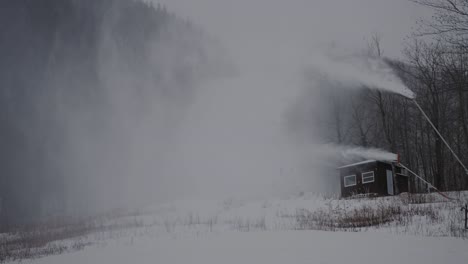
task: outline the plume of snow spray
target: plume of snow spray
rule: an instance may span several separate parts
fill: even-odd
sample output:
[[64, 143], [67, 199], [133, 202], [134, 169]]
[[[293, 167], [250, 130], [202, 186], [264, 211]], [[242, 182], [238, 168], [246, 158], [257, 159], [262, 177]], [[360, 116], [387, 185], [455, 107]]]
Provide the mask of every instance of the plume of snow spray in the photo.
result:
[[341, 160], [350, 161], [354, 161], [358, 159], [369, 159], [387, 161], [395, 161], [398, 159], [397, 154], [392, 153], [381, 149], [373, 148], [369, 148], [350, 146], [346, 146], [331, 144], [326, 144], [320, 146], [321, 151], [327, 156], [331, 156], [335, 157], [340, 156]]
[[347, 58], [340, 58], [340, 59], [319, 55], [311, 66], [312, 71], [319, 75], [319, 77], [327, 80], [332, 83], [336, 83], [343, 87], [356, 88], [365, 87], [393, 92], [401, 95], [410, 99], [415, 99], [415, 94], [407, 87], [403, 83], [399, 77], [395, 75], [395, 74], [390, 67], [384, 60], [367, 56], [355, 56]]

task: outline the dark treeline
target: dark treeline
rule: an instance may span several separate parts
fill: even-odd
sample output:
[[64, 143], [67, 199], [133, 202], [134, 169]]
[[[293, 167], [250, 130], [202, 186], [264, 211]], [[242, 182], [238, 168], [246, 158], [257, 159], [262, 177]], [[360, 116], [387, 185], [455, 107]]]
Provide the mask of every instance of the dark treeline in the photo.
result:
[[[78, 128], [94, 134], [96, 142], [106, 141], [106, 132], [114, 128], [110, 120], [119, 101], [110, 98], [110, 93], [131, 94], [134, 105], [123, 110], [129, 119], [136, 118], [148, 105], [145, 100], [152, 97], [161, 97], [173, 102], [188, 101], [193, 91], [193, 81], [197, 76], [197, 65], [207, 59], [202, 43], [203, 33], [187, 21], [178, 18], [161, 6], [155, 6], [138, 1], [92, 0], [2, 0], [0, 4], [0, 160], [0, 217], [3, 228], [26, 221], [32, 221], [51, 212], [63, 211], [68, 204], [69, 178], [80, 175], [67, 175], [74, 166], [94, 166], [86, 163], [65, 164], [73, 158], [74, 146], [71, 139]], [[115, 146], [118, 139], [105, 146]], [[106, 156], [106, 152], [96, 154]], [[83, 197], [88, 194], [83, 190]]]
[[[419, 29], [407, 43], [402, 60], [394, 60], [385, 57], [381, 48], [379, 35], [374, 36], [369, 43], [369, 56], [384, 59], [411, 90], [415, 92], [416, 99], [438, 129], [464, 163], [468, 165], [468, 34], [468, 1], [429, 0], [416, 2], [434, 9], [435, 13], [433, 20], [422, 21]], [[330, 113], [327, 129], [327, 140], [343, 144], [382, 148], [401, 155], [402, 162], [425, 178], [440, 190], [468, 190], [468, 176], [416, 107], [412, 101], [402, 96], [372, 89], [347, 91], [345, 96], [336, 96], [335, 87], [325, 86], [334, 96], [329, 97]], [[412, 191], [427, 191], [427, 186], [411, 177]]]

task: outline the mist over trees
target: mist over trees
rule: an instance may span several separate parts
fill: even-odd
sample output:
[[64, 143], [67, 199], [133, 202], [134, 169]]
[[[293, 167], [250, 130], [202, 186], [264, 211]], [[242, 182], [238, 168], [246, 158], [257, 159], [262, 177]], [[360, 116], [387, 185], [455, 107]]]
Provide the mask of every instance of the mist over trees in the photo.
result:
[[[202, 31], [187, 21], [180, 19], [160, 5], [155, 6], [138, 1], [92, 0], [54, 0], [44, 1], [22, 0], [5, 0], [0, 2], [0, 152], [2, 163], [0, 170], [0, 222], [2, 228], [28, 221], [33, 221], [49, 214], [79, 211], [92, 207], [95, 196], [104, 189], [114, 193], [103, 196], [110, 200], [118, 197], [126, 183], [125, 173], [130, 173], [128, 157], [134, 153], [126, 153], [130, 144], [143, 145], [143, 141], [153, 136], [168, 141], [164, 136], [171, 133], [171, 127], [175, 126], [194, 92], [198, 80], [210, 72], [208, 65], [210, 58], [205, 45], [209, 41]], [[138, 134], [135, 129], [144, 126], [149, 126], [147, 135]], [[78, 201], [77, 196], [85, 198]]]
[[[0, 229], [56, 214], [81, 214], [89, 211], [135, 204], [156, 199], [162, 200], [174, 190], [165, 185], [176, 172], [165, 170], [166, 163], [177, 168], [177, 158], [171, 157], [171, 147], [176, 141], [177, 128], [193, 98], [200, 81], [223, 72], [219, 46], [196, 26], [170, 12], [164, 6], [129, 0], [2, 0], [0, 4], [0, 155], [2, 162], [0, 169]], [[300, 99], [301, 114], [294, 113], [288, 116], [288, 122], [300, 130], [308, 130], [298, 126], [314, 126], [305, 135], [315, 140], [318, 136], [328, 143], [380, 148], [401, 154], [402, 162], [442, 190], [468, 189], [468, 177], [412, 102], [402, 96], [373, 89], [346, 90], [309, 73], [320, 84], [313, 100], [306, 96]], [[385, 61], [416, 95], [416, 99], [463, 161], [468, 164], [468, 87], [467, 65], [468, 0], [422, 0], [417, 2], [436, 11], [433, 19], [421, 22], [421, 27], [407, 43], [401, 59], [386, 58], [379, 36], [372, 36], [364, 56]], [[426, 187], [412, 179], [412, 191], [425, 191]], [[257, 84], [239, 82], [245, 86]], [[173, 185], [184, 184], [174, 180]], [[334, 182], [329, 189], [335, 190]]]
[[[432, 8], [435, 15], [429, 20], [422, 20], [419, 28], [407, 42], [401, 59], [386, 58], [381, 46], [382, 38], [377, 35], [371, 37], [365, 56], [383, 59], [415, 94], [418, 102], [441, 133], [464, 163], [468, 165], [468, 74], [468, 49], [468, 0], [429, 0], [427, 1], [415, 1], [423, 6]], [[324, 141], [342, 144], [381, 148], [401, 155], [401, 161], [430, 182], [440, 190], [468, 190], [468, 176], [411, 100], [399, 95], [368, 88], [359, 90], [343, 91], [341, 87], [337, 87], [325, 82], [321, 87], [322, 92], [328, 96], [326, 118], [321, 117], [321, 134]], [[427, 192], [427, 186], [410, 177], [412, 191]]]

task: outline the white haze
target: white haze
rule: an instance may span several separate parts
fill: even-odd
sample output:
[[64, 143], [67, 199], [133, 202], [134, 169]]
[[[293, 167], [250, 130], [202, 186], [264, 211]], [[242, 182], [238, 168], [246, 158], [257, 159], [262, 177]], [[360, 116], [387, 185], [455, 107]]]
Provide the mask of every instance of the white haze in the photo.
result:
[[352, 88], [360, 88], [365, 87], [382, 90], [399, 94], [410, 99], [414, 99], [415, 95], [409, 88], [405, 86], [399, 77], [395, 75], [391, 68], [381, 59], [369, 57], [370, 56], [353, 56], [339, 59], [331, 57], [317, 55], [309, 68], [316, 74], [319, 74], [321, 78], [328, 80], [331, 84], [335, 83], [341, 87]]
[[323, 155], [336, 158], [338, 157], [341, 161], [350, 162], [363, 159], [370, 160], [379, 160], [386, 161], [390, 162], [397, 161], [398, 157], [397, 154], [392, 153], [381, 149], [373, 148], [367, 148], [355, 146], [347, 146], [331, 144], [325, 144], [317, 147], [323, 154]]
[[[206, 199], [232, 197], [256, 197], [300, 191], [335, 192], [333, 175], [327, 175], [327, 168], [333, 165], [326, 152], [336, 152], [336, 147], [323, 147], [314, 133], [308, 141], [297, 140], [287, 127], [287, 111], [296, 104], [310, 84], [304, 73], [312, 64], [324, 70], [331, 78], [346, 82], [368, 84], [395, 91], [401, 87], [393, 81], [379, 82], [388, 78], [384, 71], [376, 74], [373, 68], [361, 71], [346, 64], [323, 59], [319, 47], [335, 42], [350, 50], [361, 49], [365, 44], [363, 38], [378, 30], [384, 37], [384, 46], [390, 55], [398, 55], [401, 42], [418, 16], [416, 8], [405, 0], [391, 1], [378, 0], [341, 1], [218, 0], [162, 0], [169, 10], [186, 17], [203, 28], [224, 44], [235, 68], [230, 75], [199, 82], [191, 100], [173, 101], [159, 95], [144, 105], [144, 111], [138, 115], [141, 105], [133, 105], [132, 94], [127, 94], [128, 90], [118, 88], [129, 85], [152, 86], [151, 71], [141, 80], [132, 79], [118, 59], [103, 62], [101, 75], [106, 76], [113, 91], [110, 101], [114, 106], [113, 128], [109, 134], [96, 136], [94, 130], [81, 126], [86, 116], [79, 113], [70, 121], [71, 141], [75, 151], [70, 159], [73, 164], [64, 164], [67, 170], [76, 171], [70, 176], [69, 185], [73, 196], [81, 197], [81, 206], [86, 207], [98, 202], [105, 206], [130, 205], [179, 199]], [[171, 43], [167, 43], [162, 52], [155, 52], [154, 64], [147, 67], [170, 67]], [[365, 157], [380, 158], [383, 153], [357, 149]], [[125, 141], [125, 150], [112, 148], [112, 141]], [[112, 53], [112, 43], [103, 42], [103, 51]], [[77, 179], [79, 174], [90, 172], [92, 178]], [[313, 97], [308, 103], [312, 105], [323, 98]], [[355, 152], [339, 147], [340, 151], [350, 154]], [[174, 89], [169, 76], [167, 86]], [[96, 189], [88, 194], [81, 190]]]

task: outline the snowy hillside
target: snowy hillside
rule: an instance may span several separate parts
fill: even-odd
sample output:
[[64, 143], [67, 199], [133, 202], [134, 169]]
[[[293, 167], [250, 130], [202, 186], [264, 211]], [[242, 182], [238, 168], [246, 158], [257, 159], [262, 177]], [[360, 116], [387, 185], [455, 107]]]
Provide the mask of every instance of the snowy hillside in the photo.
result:
[[[310, 263], [316, 261], [320, 263], [424, 263], [463, 263], [467, 261], [468, 232], [463, 229], [463, 216], [458, 203], [444, 201], [438, 194], [342, 200], [306, 194], [296, 197], [250, 202], [229, 199], [221, 202], [203, 201], [184, 201], [146, 208], [135, 212], [119, 212], [79, 221], [56, 220], [46, 224], [3, 236], [2, 257], [8, 262], [14, 262], [26, 258], [35, 263], [129, 263], [133, 261], [140, 263], [270, 263]], [[462, 193], [449, 193], [452, 197], [467, 201], [468, 192]]]

